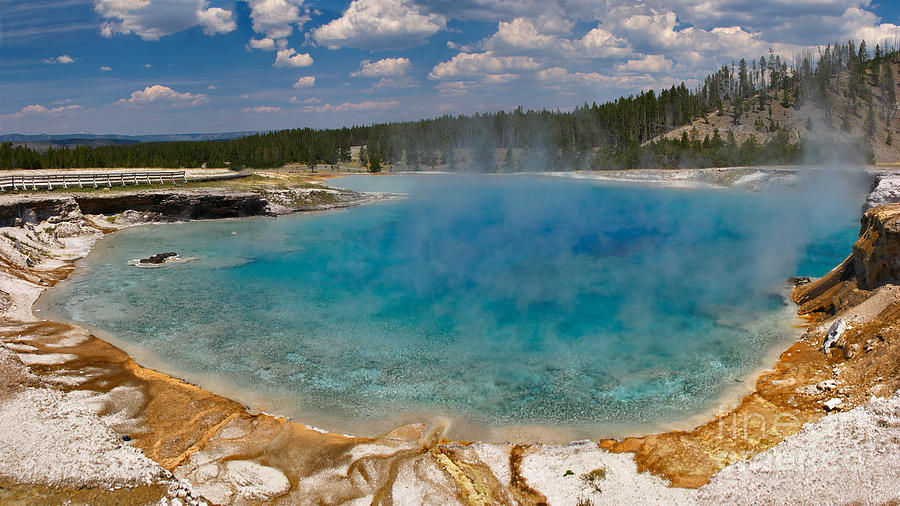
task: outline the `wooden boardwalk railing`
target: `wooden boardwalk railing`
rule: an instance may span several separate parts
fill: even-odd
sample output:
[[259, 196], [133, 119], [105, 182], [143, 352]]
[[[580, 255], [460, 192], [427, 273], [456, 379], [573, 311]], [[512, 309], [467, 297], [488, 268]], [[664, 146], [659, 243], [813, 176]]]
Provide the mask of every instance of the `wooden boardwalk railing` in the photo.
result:
[[89, 187], [97, 188], [101, 186], [110, 187], [143, 184], [159, 184], [179, 182], [187, 182], [185, 171], [149, 171], [145, 172], [84, 173], [64, 173], [48, 175], [36, 175], [32, 176], [22, 175], [0, 177], [0, 191], [31, 190], [65, 188], [76, 187], [80, 188]]

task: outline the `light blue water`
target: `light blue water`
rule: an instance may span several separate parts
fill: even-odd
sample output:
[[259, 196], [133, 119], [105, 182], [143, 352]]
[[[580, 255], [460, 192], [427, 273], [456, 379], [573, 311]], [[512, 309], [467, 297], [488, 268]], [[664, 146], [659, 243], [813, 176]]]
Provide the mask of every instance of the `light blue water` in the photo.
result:
[[[106, 237], [77, 273], [41, 301], [48, 310], [113, 334], [126, 344], [151, 352], [160, 365], [218, 384], [218, 391], [253, 391], [268, 398], [282, 412], [336, 429], [440, 413], [487, 426], [542, 424], [591, 430], [622, 423], [647, 424], [678, 419], [708, 408], [717, 395], [759, 364], [768, 347], [782, 340], [793, 322], [782, 280], [794, 274], [821, 276], [846, 256], [855, 237], [861, 192], [841, 185], [810, 182], [804, 192], [755, 194], [727, 191], [682, 191], [540, 177], [393, 176], [336, 179], [341, 186], [409, 192], [409, 198], [334, 212], [270, 218], [139, 227]], [[200, 261], [158, 269], [137, 269], [126, 261], [164, 251], [200, 257]]]

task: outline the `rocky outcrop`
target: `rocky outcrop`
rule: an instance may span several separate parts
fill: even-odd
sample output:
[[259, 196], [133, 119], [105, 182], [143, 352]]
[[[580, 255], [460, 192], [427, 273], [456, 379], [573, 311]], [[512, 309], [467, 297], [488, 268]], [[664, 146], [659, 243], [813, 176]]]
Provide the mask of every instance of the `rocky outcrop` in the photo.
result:
[[349, 207], [363, 204], [375, 200], [397, 198], [404, 196], [403, 194], [389, 193], [376, 193], [358, 192], [341, 188], [316, 185], [309, 185], [304, 187], [294, 188], [269, 188], [262, 191], [262, 195], [268, 202], [268, 212], [275, 215], [286, 214], [301, 211], [314, 211]]
[[0, 203], [0, 227], [29, 223], [36, 224], [43, 222], [62, 223], [88, 215], [116, 215], [127, 212], [131, 215], [140, 215], [141, 219], [134, 222], [161, 221], [178, 221], [194, 219], [217, 219], [266, 215], [268, 202], [258, 194], [249, 192], [169, 192], [156, 192], [123, 193], [106, 195], [93, 194], [83, 195], [72, 194], [57, 197], [39, 196], [17, 196]]
[[855, 281], [855, 269], [854, 258], [851, 254], [838, 266], [821, 278], [813, 282], [795, 287], [793, 294], [793, 301], [799, 306], [798, 313], [804, 315], [820, 312], [829, 315], [835, 315], [839, 309], [846, 306], [849, 299], [854, 299], [850, 302], [860, 302], [856, 299], [865, 299], [865, 294], [860, 291]]
[[886, 204], [900, 203], [900, 174], [883, 174], [875, 177], [863, 208], [864, 212], [875, 207]]
[[844, 308], [855, 306], [867, 298], [871, 291], [888, 284], [900, 284], [900, 204], [888, 204], [872, 208], [865, 212], [861, 220], [860, 234], [852, 249], [852, 254], [836, 268], [816, 281], [796, 287], [792, 298], [799, 306], [799, 314], [823, 313], [829, 315], [835, 315]]
[[71, 215], [80, 213], [76, 202], [73, 198], [57, 197], [55, 198], [48, 198], [28, 199], [24, 198], [10, 199], [0, 206], [0, 227], [6, 227], [13, 226], [19, 223], [28, 223], [35, 224], [45, 221], [54, 222], [67, 219]]
[[151, 213], [164, 220], [213, 219], [254, 216], [266, 214], [267, 201], [256, 193], [224, 193], [168, 192], [145, 192], [136, 194], [118, 195], [102, 195], [76, 196], [75, 200], [84, 214], [114, 215], [129, 210], [145, 213]]
[[895, 284], [900, 283], [900, 204], [889, 204], [870, 209], [863, 216], [861, 223], [861, 233], [853, 248], [854, 269], [859, 287], [863, 289], [872, 289], [885, 284]]

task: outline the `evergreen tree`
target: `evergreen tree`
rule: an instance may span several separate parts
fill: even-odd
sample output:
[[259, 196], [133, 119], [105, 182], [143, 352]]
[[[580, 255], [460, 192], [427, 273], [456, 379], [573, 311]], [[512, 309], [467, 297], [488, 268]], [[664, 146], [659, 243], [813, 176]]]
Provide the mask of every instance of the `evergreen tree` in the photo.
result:
[[363, 145], [360, 149], [359, 154], [360, 162], [363, 166], [367, 167], [368, 166], [369, 158], [368, 153], [367, 146]]
[[751, 93], [751, 86], [748, 74], [746, 61], [742, 58], [739, 63], [739, 79], [740, 97], [745, 98], [749, 97]]
[[380, 173], [382, 170], [382, 166], [379, 154], [374, 154], [370, 156], [368, 170], [372, 173]]

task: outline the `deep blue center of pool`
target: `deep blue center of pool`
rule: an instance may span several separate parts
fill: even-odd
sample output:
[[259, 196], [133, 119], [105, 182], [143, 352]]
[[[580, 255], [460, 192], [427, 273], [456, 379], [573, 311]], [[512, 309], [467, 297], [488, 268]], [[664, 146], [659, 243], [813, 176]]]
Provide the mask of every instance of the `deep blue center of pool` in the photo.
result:
[[[271, 218], [140, 227], [106, 237], [78, 273], [48, 296], [48, 307], [70, 319], [92, 325], [152, 354], [173, 369], [216, 381], [222, 387], [256, 392], [278, 401], [278, 409], [326, 423], [395, 419], [411, 413], [459, 416], [483, 425], [537, 424], [584, 427], [672, 420], [706, 409], [724, 389], [755, 368], [768, 348], [784, 339], [793, 323], [783, 280], [791, 275], [822, 275], [848, 255], [856, 233], [860, 195], [842, 188], [833, 195], [808, 195], [799, 190], [785, 192], [687, 191], [542, 177], [391, 176], [337, 179], [340, 186], [408, 192], [408, 198], [339, 211]], [[126, 265], [129, 260], [165, 251], [200, 257], [200, 261], [150, 271]]]

